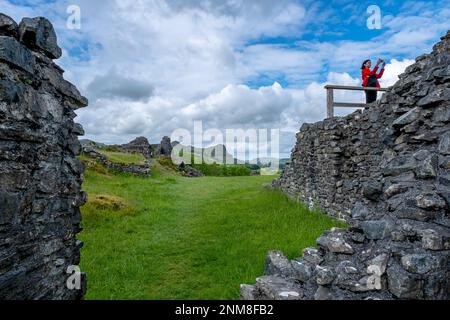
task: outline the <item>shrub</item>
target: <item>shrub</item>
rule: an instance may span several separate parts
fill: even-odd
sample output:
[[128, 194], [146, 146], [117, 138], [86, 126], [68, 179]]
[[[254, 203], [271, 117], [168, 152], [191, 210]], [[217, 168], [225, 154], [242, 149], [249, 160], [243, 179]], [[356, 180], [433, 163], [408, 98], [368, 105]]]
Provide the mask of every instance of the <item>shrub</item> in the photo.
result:
[[214, 163], [216, 164], [194, 164], [193, 167], [201, 172], [206, 176], [230, 177], [233, 176], [250, 176], [252, 173], [251, 169], [248, 168], [244, 165], [221, 165]]

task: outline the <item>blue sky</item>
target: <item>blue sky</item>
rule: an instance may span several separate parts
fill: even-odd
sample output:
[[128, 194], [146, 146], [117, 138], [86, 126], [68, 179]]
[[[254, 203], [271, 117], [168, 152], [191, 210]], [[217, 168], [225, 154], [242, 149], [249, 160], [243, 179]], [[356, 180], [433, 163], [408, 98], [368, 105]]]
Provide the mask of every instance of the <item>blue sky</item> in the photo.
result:
[[[54, 23], [64, 55], [58, 62], [66, 71], [66, 78], [75, 83], [90, 100], [90, 107], [79, 111], [77, 120], [86, 128], [87, 137], [109, 143], [121, 143], [143, 134], [154, 143], [178, 128], [192, 129], [193, 121], [204, 121], [204, 128], [216, 128], [222, 130], [229, 128], [273, 128], [282, 130], [281, 147], [284, 157], [288, 154], [294, 142], [296, 132], [303, 122], [319, 121], [325, 117], [325, 103], [323, 86], [328, 83], [355, 85], [360, 83], [359, 67], [364, 59], [383, 57], [388, 63], [383, 85], [391, 85], [416, 56], [431, 51], [432, 46], [450, 27], [450, 1], [361, 1], [235, 0], [131, 0], [91, 1], [0, 0], [0, 10], [18, 21], [24, 16], [45, 16]], [[381, 30], [367, 29], [367, 7], [377, 5], [381, 10]], [[67, 29], [68, 5], [78, 5], [81, 11], [81, 30]], [[360, 101], [364, 98], [358, 93], [342, 93], [338, 98], [353, 101]]]

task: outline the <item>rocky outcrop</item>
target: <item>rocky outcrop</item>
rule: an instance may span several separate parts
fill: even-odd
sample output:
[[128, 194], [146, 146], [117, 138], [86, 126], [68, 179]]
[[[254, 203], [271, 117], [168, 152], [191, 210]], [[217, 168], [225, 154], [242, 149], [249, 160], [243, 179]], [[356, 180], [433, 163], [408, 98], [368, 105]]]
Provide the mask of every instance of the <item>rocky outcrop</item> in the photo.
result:
[[133, 175], [141, 177], [150, 177], [151, 173], [150, 163], [146, 160], [144, 164], [131, 163], [127, 164], [123, 163], [118, 163], [110, 161], [107, 156], [97, 151], [95, 148], [88, 144], [87, 144], [82, 147], [82, 154], [90, 158], [94, 161], [94, 164], [97, 163], [102, 165], [108, 169], [116, 172], [133, 174]]
[[115, 163], [113, 162], [107, 161], [104, 164], [109, 170], [116, 171], [116, 172], [132, 174], [139, 177], [147, 177], [151, 176], [151, 172], [150, 165], [148, 164], [132, 164], [134, 163], [128, 164]]
[[116, 146], [118, 150], [118, 151], [128, 153], [135, 153], [142, 154], [146, 159], [150, 159], [152, 156], [152, 149], [150, 144], [146, 137], [139, 137], [127, 144]]
[[[87, 106], [87, 101], [73, 85], [63, 79], [63, 71], [51, 59], [61, 56], [52, 25], [44, 18], [24, 19], [19, 26], [10, 18], [0, 13], [0, 299], [79, 299], [84, 295], [85, 279], [84, 274], [70, 274], [79, 263], [82, 243], [75, 238], [76, 234], [81, 231], [80, 225], [81, 217], [79, 208], [86, 202], [86, 194], [81, 191], [83, 165], [76, 159], [81, 149], [77, 137], [84, 134], [81, 125], [74, 123], [76, 109]], [[75, 276], [71, 286], [66, 285], [71, 275]]]
[[157, 146], [156, 151], [156, 156], [171, 157], [172, 155], [173, 146], [172, 145], [170, 137], [164, 136], [160, 144]]
[[52, 59], [57, 59], [62, 56], [62, 52], [61, 48], [57, 45], [57, 41], [56, 34], [50, 22], [46, 19], [41, 17], [35, 18], [24, 18], [21, 22], [19, 26], [19, 35], [20, 41], [30, 48], [40, 51], [47, 56]]
[[298, 140], [283, 176], [273, 184], [294, 198], [315, 206], [337, 217], [345, 218], [351, 226], [347, 229], [333, 229], [324, 233], [317, 241], [318, 248], [305, 249], [301, 258], [290, 261], [280, 252], [270, 252], [265, 276], [258, 279], [256, 285], [242, 285], [241, 290], [242, 299], [450, 299], [450, 67], [450, 31], [434, 47], [432, 53], [417, 58], [416, 63], [409, 67], [394, 86], [377, 102], [367, 110], [356, 112], [346, 117], [329, 119], [312, 125], [304, 125], [297, 136]]
[[196, 169], [191, 165], [186, 165], [183, 161], [178, 167], [179, 170], [183, 176], [191, 178], [197, 178], [202, 177], [204, 176], [202, 172]]

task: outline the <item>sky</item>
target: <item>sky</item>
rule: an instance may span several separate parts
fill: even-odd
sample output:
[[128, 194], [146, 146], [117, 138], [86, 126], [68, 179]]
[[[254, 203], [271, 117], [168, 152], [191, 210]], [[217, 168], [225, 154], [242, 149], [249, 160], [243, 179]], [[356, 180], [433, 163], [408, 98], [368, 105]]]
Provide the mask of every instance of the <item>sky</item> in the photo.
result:
[[[89, 107], [77, 111], [76, 121], [82, 124], [86, 132], [85, 138], [106, 143], [125, 143], [138, 136], [145, 136], [153, 143], [158, 143], [164, 135], [171, 136], [175, 129], [185, 129], [193, 133], [194, 121], [202, 121], [204, 130], [217, 129], [225, 133], [226, 129], [258, 129], [281, 130], [279, 157], [288, 157], [295, 142], [295, 134], [303, 123], [323, 120], [326, 116], [326, 97], [324, 88], [326, 84], [361, 85], [360, 66], [365, 59], [384, 59], [387, 63], [385, 75], [381, 82], [383, 87], [393, 85], [404, 70], [419, 55], [431, 52], [433, 44], [450, 28], [450, 1], [375, 1], [223, 0], [69, 0], [0, 0], [0, 11], [19, 21], [24, 17], [45, 16], [54, 24], [64, 56], [56, 62], [66, 70], [65, 78], [75, 84], [90, 101]], [[364, 102], [363, 92], [338, 92], [335, 99], [346, 102]], [[380, 12], [379, 24], [375, 30], [368, 21], [374, 21], [374, 11], [367, 10], [375, 4]], [[348, 114], [354, 110], [339, 110], [338, 115]], [[79, 8], [79, 15], [73, 15], [73, 10]], [[250, 144], [249, 149], [256, 149], [258, 145]]]

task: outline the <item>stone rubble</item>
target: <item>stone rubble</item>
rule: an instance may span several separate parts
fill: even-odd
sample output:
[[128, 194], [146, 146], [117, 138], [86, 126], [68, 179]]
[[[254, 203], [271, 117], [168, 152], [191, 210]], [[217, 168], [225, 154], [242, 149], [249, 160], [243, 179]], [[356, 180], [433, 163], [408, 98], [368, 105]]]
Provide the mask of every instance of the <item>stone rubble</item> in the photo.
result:
[[[93, 147], [89, 145], [84, 145], [86, 146], [82, 146], [82, 154], [94, 161], [93, 164], [97, 163], [102, 165], [108, 169], [112, 171], [123, 173], [127, 173], [132, 174], [139, 177], [147, 177], [151, 176], [151, 169], [150, 160], [145, 160], [144, 164], [137, 164], [133, 163], [129, 164], [112, 162], [103, 154], [99, 152]], [[127, 152], [136, 152], [141, 148], [139, 147], [133, 148], [127, 144], [126, 148]], [[122, 152], [125, 152], [123, 148]]]

